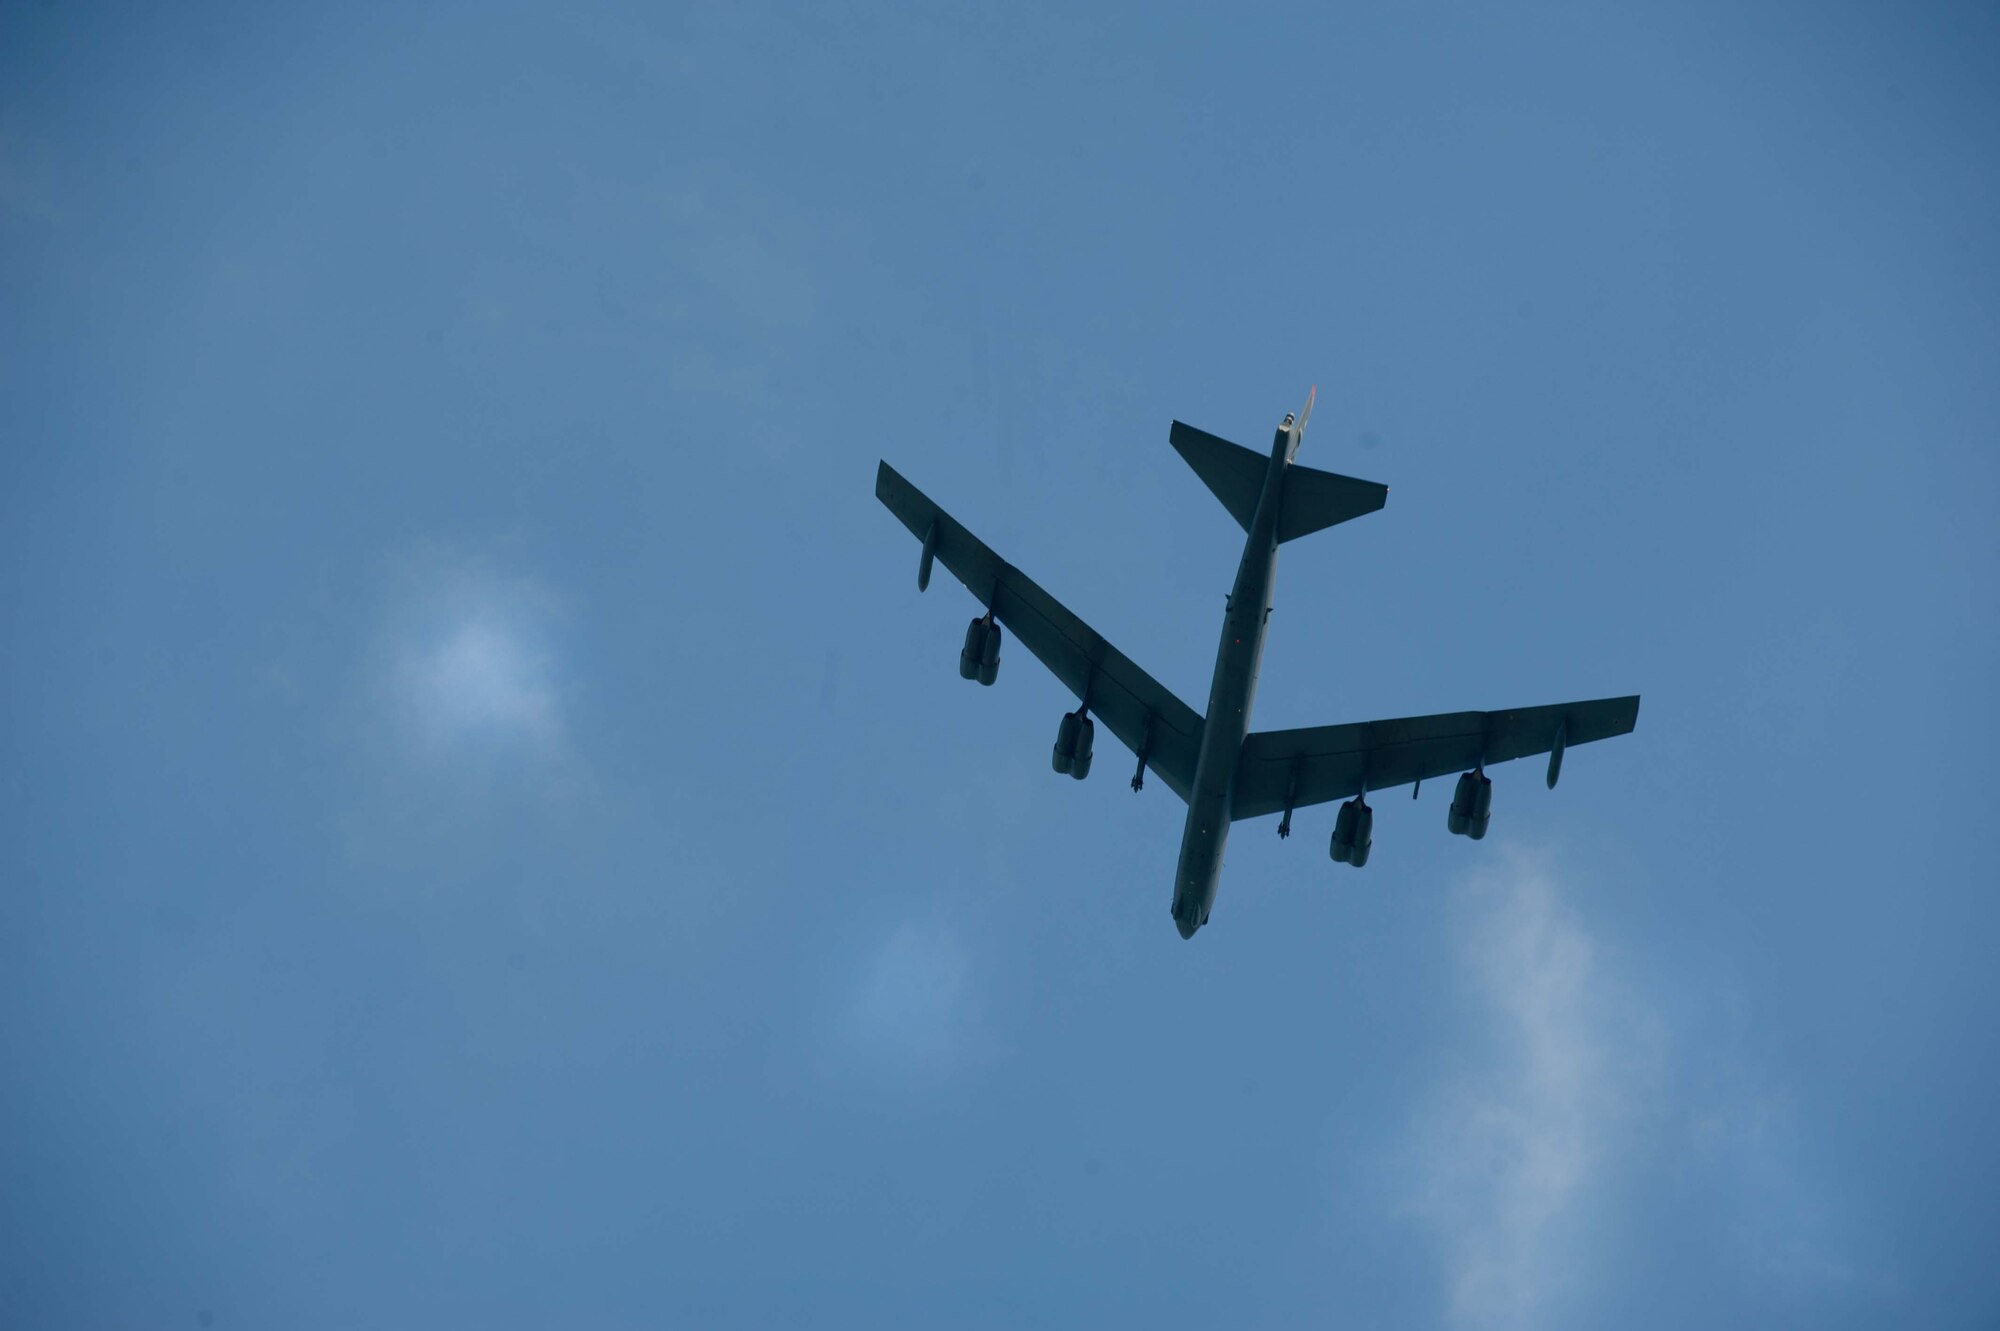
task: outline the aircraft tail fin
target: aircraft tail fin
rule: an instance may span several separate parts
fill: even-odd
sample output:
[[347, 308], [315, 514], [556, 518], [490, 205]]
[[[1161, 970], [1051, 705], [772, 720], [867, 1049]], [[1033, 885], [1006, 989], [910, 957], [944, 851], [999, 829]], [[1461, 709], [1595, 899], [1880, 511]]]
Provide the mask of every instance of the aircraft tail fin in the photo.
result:
[[1388, 489], [1385, 485], [1294, 464], [1287, 469], [1276, 539], [1282, 543], [1381, 509], [1385, 505]]
[[1170, 441], [1176, 450], [1247, 532], [1253, 520], [1270, 464], [1270, 458], [1175, 420], [1171, 426]]

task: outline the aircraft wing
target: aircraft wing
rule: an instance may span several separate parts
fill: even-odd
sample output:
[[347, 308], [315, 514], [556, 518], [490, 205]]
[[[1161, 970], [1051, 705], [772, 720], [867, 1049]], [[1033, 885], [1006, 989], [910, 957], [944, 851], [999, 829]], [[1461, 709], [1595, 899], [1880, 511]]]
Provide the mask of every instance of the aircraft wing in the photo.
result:
[[1634, 729], [1640, 700], [1637, 695], [1493, 712], [1474, 711], [1248, 734], [1240, 754], [1232, 813], [1234, 821], [1283, 811], [1290, 791], [1292, 808], [1355, 796], [1364, 789], [1373, 791], [1505, 761], [1552, 751], [1560, 730], [1566, 747], [1629, 733]]
[[883, 461], [878, 469], [876, 496], [921, 542], [936, 524], [936, 558], [994, 613], [996, 620], [1081, 699], [1088, 688], [1089, 712], [1136, 754], [1143, 750], [1148, 768], [1185, 801], [1192, 787], [1203, 719], [1034, 582], [999, 556]]

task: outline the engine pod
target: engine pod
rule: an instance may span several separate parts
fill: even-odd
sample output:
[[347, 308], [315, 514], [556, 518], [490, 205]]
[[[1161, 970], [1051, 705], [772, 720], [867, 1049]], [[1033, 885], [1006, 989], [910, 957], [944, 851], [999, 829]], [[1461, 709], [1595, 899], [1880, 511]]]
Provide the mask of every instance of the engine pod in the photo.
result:
[[1067, 774], [1071, 772], [1076, 753], [1079, 728], [1078, 717], [1073, 713], [1065, 713], [1061, 720], [1052, 752], [1052, 768], [1058, 773]]
[[1455, 835], [1483, 836], [1483, 830], [1474, 833], [1473, 827], [1482, 828], [1490, 810], [1492, 781], [1477, 771], [1464, 773], [1458, 779], [1447, 818], [1448, 829]]
[[1354, 867], [1360, 867], [1366, 863], [1372, 843], [1372, 833], [1373, 809], [1365, 804], [1357, 802], [1355, 810], [1356, 817], [1352, 833], [1353, 848], [1349, 861]]
[[982, 685], [991, 686], [997, 678], [1000, 646], [1002, 635], [1000, 627], [996, 622], [986, 625], [986, 634], [981, 647], [977, 677]]
[[1330, 857], [1337, 862], [1352, 863], [1357, 843], [1357, 835], [1364, 811], [1356, 801], [1350, 800], [1342, 804], [1337, 814], [1330, 845]]
[[985, 645], [985, 621], [981, 618], [974, 618], [968, 626], [960, 659], [960, 672], [962, 678], [970, 680], [978, 676]]

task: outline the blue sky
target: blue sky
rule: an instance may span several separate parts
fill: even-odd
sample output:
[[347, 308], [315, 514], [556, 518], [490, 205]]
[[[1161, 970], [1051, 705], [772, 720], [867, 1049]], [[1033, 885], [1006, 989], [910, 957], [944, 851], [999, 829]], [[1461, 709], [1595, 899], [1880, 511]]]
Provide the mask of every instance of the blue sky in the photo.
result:
[[[1282, 7], [188, 6], [165, 12], [60, 3], [0, 13], [0, 586], [5, 608], [0, 923], [0, 1306], [11, 1326], [843, 1325], [1978, 1326], [2000, 1317], [1995, 818], [1981, 782], [1996, 739], [2000, 251], [2000, 22], [1977, 6]], [[1257, 721], [1265, 728], [1643, 692], [1638, 733], [1573, 752], [1553, 795], [1532, 762], [1497, 769], [1494, 833], [1477, 846], [1444, 833], [1445, 788], [1382, 798], [1366, 871], [1327, 861], [1328, 808], [1239, 826], [1211, 927], [1183, 944], [1167, 915], [1181, 806], [1156, 781], [1135, 798], [1111, 751], [1081, 786], [1047, 769], [1063, 691], [1016, 647], [992, 691], [964, 685], [953, 663], [971, 600], [946, 576], [915, 594], [916, 546], [871, 496], [883, 456], [1185, 698], [1201, 700], [1241, 533], [1165, 443], [1173, 417], [1254, 445], [1318, 383], [1303, 461], [1389, 484], [1384, 512], [1285, 548]]]

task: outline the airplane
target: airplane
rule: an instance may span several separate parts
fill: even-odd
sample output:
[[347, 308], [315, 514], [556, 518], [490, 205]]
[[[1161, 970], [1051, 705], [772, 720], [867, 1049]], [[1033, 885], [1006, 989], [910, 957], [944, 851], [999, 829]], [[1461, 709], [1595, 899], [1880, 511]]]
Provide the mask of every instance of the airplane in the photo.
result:
[[1373, 814], [1368, 793], [1425, 780], [1460, 771], [1446, 818], [1449, 832], [1478, 840], [1489, 830], [1492, 790], [1487, 766], [1547, 753], [1546, 785], [1555, 788], [1567, 747], [1630, 733], [1636, 726], [1638, 695], [1498, 711], [1473, 711], [1256, 733], [1248, 729], [1270, 614], [1277, 549], [1281, 544], [1382, 509], [1387, 486], [1299, 465], [1295, 462], [1317, 393], [1314, 387], [1302, 411], [1284, 416], [1267, 456], [1174, 420], [1169, 442], [1247, 533], [1245, 548], [1228, 601], [1205, 716], [1195, 712], [1033, 581], [993, 551], [885, 462], [878, 467], [875, 495], [922, 544], [917, 581], [923, 591], [938, 560], [985, 606], [967, 627], [959, 660], [960, 677], [990, 686], [997, 678], [1003, 624], [1080, 700], [1077, 709], [1062, 716], [1052, 753], [1053, 770], [1081, 781], [1094, 762], [1094, 716], [1138, 758], [1130, 788], [1139, 792], [1149, 769], [1188, 804], [1170, 913], [1183, 940], [1210, 920], [1231, 823], [1283, 811], [1277, 834], [1289, 837], [1293, 810], [1341, 798], [1330, 842], [1331, 859], [1359, 869], [1371, 855]]

